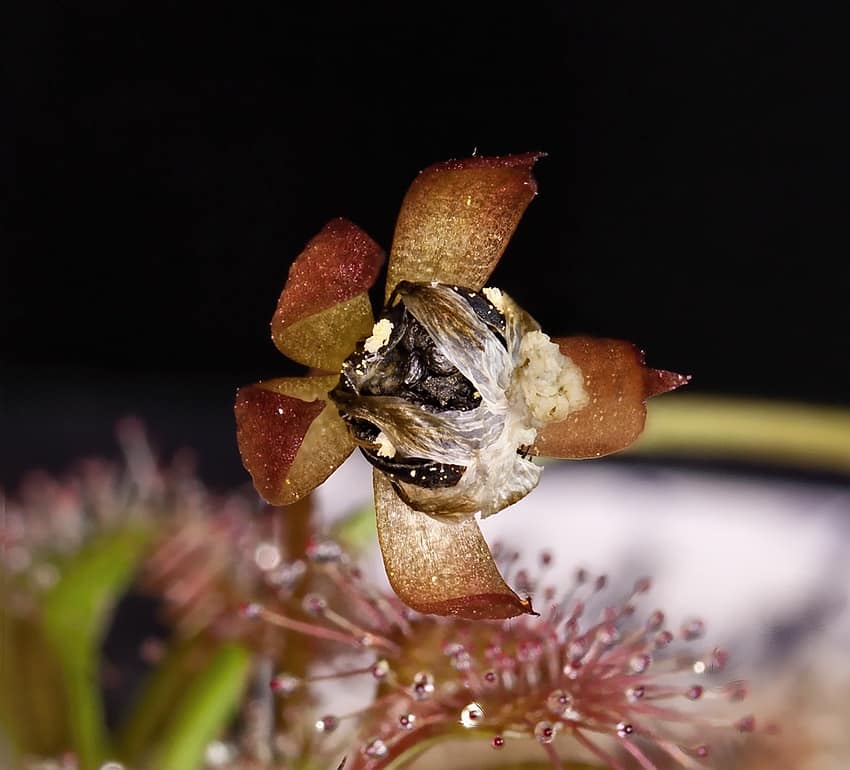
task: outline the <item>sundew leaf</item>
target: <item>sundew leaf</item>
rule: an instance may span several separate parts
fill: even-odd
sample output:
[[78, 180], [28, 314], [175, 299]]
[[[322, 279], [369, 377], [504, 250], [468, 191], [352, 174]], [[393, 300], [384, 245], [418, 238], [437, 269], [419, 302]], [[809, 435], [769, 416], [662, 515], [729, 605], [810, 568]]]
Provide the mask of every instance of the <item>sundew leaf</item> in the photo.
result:
[[154, 750], [149, 770], [192, 770], [202, 765], [205, 748], [224, 728], [234, 713], [241, 698], [251, 664], [251, 657], [248, 650], [236, 643], [226, 643], [217, 650], [206, 668], [195, 674], [189, 687], [179, 699], [172, 703], [171, 718]]
[[[462, 744], [473, 741], [480, 744], [482, 737], [480, 732], [472, 734], [453, 726], [448, 730], [441, 728], [430, 734], [411, 741], [409, 746], [386, 764], [382, 766], [382, 770], [404, 770], [408, 768], [417, 769], [415, 761], [433, 747], [449, 742], [459, 753], [464, 751]], [[468, 767], [484, 769], [498, 766], [498, 770], [552, 770], [552, 762], [546, 761], [494, 762], [471, 759]], [[560, 767], [564, 770], [611, 770], [606, 767], [562, 760]]]
[[130, 582], [150, 537], [149, 531], [141, 528], [127, 528], [97, 536], [63, 566], [61, 578], [45, 598], [42, 609], [44, 634], [58, 662], [61, 673], [61, 684], [67, 704], [71, 744], [82, 770], [96, 770], [108, 757], [110, 749], [106, 732], [102, 702], [99, 694], [98, 667], [100, 644], [110, 615], [119, 597]]
[[[415, 730], [401, 740], [394, 742], [391, 756], [385, 759], [377, 766], [382, 770], [414, 770], [419, 767], [416, 761], [435, 747], [441, 746], [453, 756], [456, 752], [462, 756], [465, 751], [464, 745], [475, 744], [478, 749], [482, 746], [482, 731], [470, 732], [456, 724], [448, 725], [435, 723]], [[553, 764], [547, 760], [539, 761], [499, 762], [483, 761], [479, 758], [469, 757], [468, 767], [485, 769], [497, 767], [501, 770], [551, 770]], [[562, 760], [560, 766], [561, 770], [611, 770], [602, 766]], [[366, 766], [374, 766], [358, 752], [351, 756], [343, 767], [347, 770], [360, 770]], [[426, 768], [440, 763], [438, 758], [435, 763], [433, 758], [425, 757], [421, 766]], [[496, 754], [488, 749], [491, 755]]]

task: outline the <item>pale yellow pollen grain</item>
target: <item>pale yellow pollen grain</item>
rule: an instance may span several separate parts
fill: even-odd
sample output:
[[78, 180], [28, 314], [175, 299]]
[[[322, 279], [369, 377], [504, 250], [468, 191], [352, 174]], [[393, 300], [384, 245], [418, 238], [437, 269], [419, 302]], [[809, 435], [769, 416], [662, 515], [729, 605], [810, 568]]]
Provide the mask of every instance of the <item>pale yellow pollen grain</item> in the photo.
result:
[[393, 323], [387, 319], [381, 319], [373, 326], [372, 334], [364, 343], [364, 350], [369, 353], [375, 353], [386, 344], [389, 339], [393, 329]]
[[499, 312], [504, 313], [504, 297], [502, 293], [498, 288], [492, 287], [486, 287], [482, 289], [482, 293]]

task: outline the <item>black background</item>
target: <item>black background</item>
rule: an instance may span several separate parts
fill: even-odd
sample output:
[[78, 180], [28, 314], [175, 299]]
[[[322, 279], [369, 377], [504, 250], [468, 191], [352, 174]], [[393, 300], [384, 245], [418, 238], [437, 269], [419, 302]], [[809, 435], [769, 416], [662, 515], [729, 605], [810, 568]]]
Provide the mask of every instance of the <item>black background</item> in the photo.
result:
[[92, 2], [24, 5], [6, 32], [5, 56], [12, 79], [11, 141], [3, 149], [11, 195], [5, 211], [3, 480], [12, 482], [30, 465], [60, 466], [76, 453], [109, 449], [111, 423], [127, 411], [144, 415], [163, 446], [199, 445], [218, 481], [245, 479], [234, 449], [231, 403], [237, 385], [293, 372], [269, 340], [268, 323], [292, 259], [328, 218], [346, 215], [388, 248], [401, 198], [418, 169], [451, 157], [543, 150], [550, 154], [537, 167], [540, 195], [529, 209], [492, 281], [514, 295], [551, 333], [584, 332], [630, 339], [647, 350], [649, 363], [694, 374], [692, 391], [850, 404], [846, 131], [846, 46], [838, 20], [811, 8], [754, 3], [673, 5], [584, 3], [518, 4], [510, 11], [464, 5], [383, 9], [315, 3], [297, 12], [278, 2], [204, 6]]

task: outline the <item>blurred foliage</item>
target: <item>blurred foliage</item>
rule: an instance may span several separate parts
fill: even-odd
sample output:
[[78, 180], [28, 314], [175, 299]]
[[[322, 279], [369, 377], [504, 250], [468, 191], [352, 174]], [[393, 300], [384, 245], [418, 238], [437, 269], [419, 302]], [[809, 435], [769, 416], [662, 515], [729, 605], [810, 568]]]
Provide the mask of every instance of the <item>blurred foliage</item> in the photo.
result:
[[[108, 760], [119, 760], [131, 766], [165, 770], [200, 766], [205, 746], [224, 728], [239, 703], [250, 661], [248, 651], [232, 643], [211, 651], [201, 664], [185, 665], [191, 643], [176, 646], [157, 670], [116, 742], [108, 732], [100, 692], [101, 646], [116, 603], [131, 582], [151, 540], [152, 531], [135, 525], [99, 534], [63, 563], [57, 563], [60, 576], [54, 586], [40, 597], [34, 614], [4, 613], [4, 652], [0, 669], [0, 715], [18, 757], [50, 757], [73, 751], [81, 770], [95, 770]], [[155, 758], [137, 765], [148, 754]]]

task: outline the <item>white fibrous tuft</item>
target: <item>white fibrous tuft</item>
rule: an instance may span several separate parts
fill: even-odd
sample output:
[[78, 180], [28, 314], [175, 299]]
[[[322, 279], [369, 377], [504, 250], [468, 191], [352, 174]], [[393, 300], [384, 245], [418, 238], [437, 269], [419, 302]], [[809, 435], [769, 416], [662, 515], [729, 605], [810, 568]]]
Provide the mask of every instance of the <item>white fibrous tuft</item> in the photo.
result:
[[514, 377], [534, 423], [540, 428], [547, 423], [562, 421], [571, 413], [585, 406], [589, 399], [583, 383], [583, 376], [579, 367], [568, 357], [562, 355], [557, 344], [552, 342], [548, 336], [538, 329], [524, 334], [520, 344], [520, 358]]
[[364, 341], [364, 350], [369, 353], [375, 353], [386, 344], [389, 339], [393, 329], [393, 323], [387, 319], [381, 319], [374, 325], [371, 336]]

